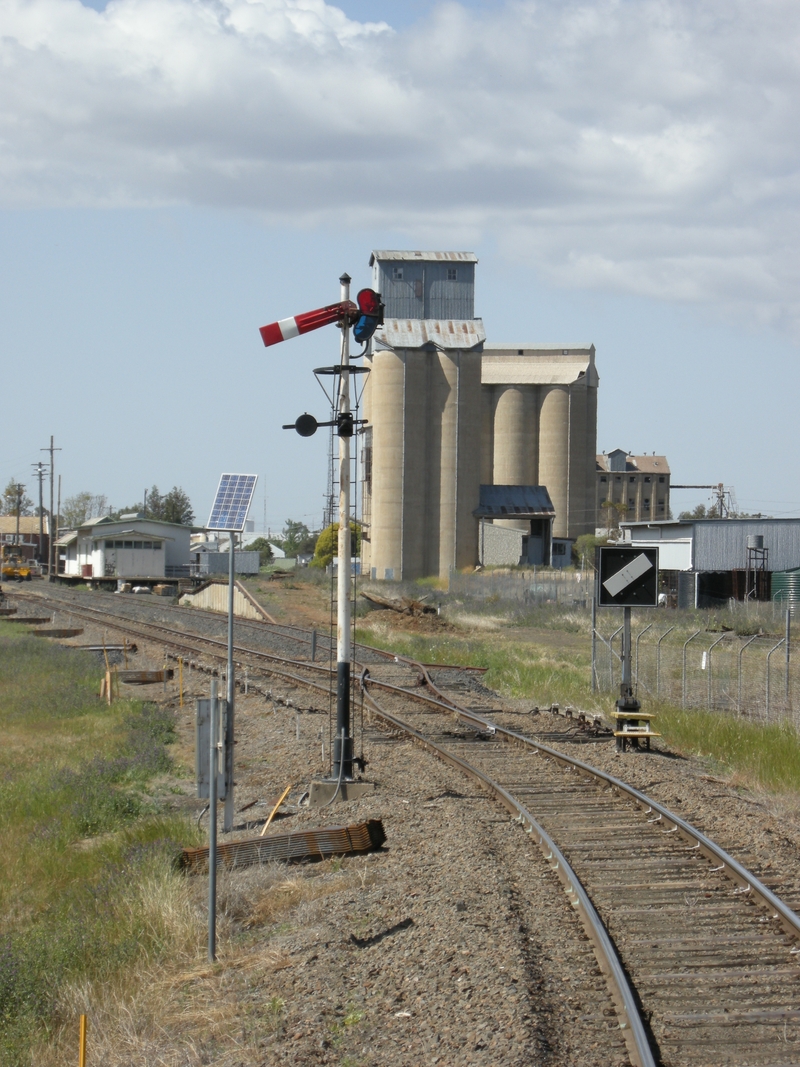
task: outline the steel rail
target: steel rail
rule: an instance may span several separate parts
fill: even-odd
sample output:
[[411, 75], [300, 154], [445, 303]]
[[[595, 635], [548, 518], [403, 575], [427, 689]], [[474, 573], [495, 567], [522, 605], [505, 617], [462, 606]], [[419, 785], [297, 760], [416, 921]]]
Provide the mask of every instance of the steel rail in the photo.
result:
[[[429, 685], [448, 703], [464, 723], [505, 741], [535, 749], [563, 765], [582, 772], [608, 785], [619, 793], [624, 793], [640, 807], [646, 807], [671, 823], [681, 836], [699, 847], [699, 851], [711, 861], [721, 865], [729, 878], [760, 899], [762, 904], [779, 916], [786, 932], [796, 937], [800, 936], [800, 917], [764, 885], [760, 880], [717, 844], [689, 823], [647, 795], [621, 780], [576, 758], [560, 752], [519, 732], [507, 729], [479, 714], [462, 708], [439, 691], [433, 682], [429, 681]], [[424, 694], [408, 692], [408, 696], [424, 699]], [[441, 700], [435, 700], [437, 706], [444, 706]], [[380, 683], [384, 688], [388, 683]]]
[[605, 975], [620, 1018], [620, 1025], [634, 1067], [657, 1067], [644, 1023], [637, 1006], [636, 998], [616, 949], [584, 886], [555, 842], [524, 805], [502, 786], [483, 771], [442, 747], [380, 706], [368, 691], [367, 686], [377, 684], [382, 688], [404, 691], [387, 683], [377, 683], [365, 673], [360, 680], [365, 699], [372, 708], [372, 713], [385, 724], [401, 731], [430, 753], [482, 784], [516, 819], [527, 833], [536, 835], [539, 848], [548, 863], [554, 861], [550, 869], [560, 880], [573, 908], [578, 911], [587, 934], [592, 941], [599, 967]]

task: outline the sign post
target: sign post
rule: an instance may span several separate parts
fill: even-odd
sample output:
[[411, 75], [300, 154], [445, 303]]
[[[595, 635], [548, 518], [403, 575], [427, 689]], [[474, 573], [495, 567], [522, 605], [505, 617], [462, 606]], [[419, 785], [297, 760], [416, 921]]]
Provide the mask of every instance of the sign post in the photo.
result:
[[208, 524], [207, 529], [216, 532], [227, 532], [229, 536], [229, 578], [227, 634], [227, 714], [225, 722], [225, 770], [227, 782], [223, 827], [223, 832], [230, 832], [233, 825], [234, 803], [234, 666], [233, 662], [235, 551], [235, 534], [243, 531], [257, 483], [257, 475], [222, 474]]
[[598, 547], [596, 603], [601, 607], [619, 606], [623, 607], [622, 674], [619, 698], [616, 702], [615, 720], [618, 728], [615, 732], [618, 751], [624, 751], [629, 741], [638, 748], [640, 738], [645, 738], [649, 749], [651, 714], [641, 714], [641, 705], [633, 691], [631, 665], [632, 661], [631, 607], [656, 607], [658, 602], [658, 550], [616, 547]]

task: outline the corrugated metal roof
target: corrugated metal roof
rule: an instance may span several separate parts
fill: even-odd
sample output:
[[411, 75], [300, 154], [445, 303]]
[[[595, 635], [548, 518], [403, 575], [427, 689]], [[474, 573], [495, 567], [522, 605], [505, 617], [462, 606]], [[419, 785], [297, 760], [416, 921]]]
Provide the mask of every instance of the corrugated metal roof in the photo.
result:
[[[653, 474], [671, 474], [670, 468], [666, 456], [652, 455], [645, 455], [641, 456], [627, 455], [626, 460], [626, 471]], [[607, 454], [596, 455], [597, 469], [604, 472], [609, 471]]]
[[62, 537], [55, 541], [55, 546], [67, 546], [77, 540], [77, 532], [73, 531], [62, 536]]
[[567, 357], [560, 361], [520, 356], [495, 355], [491, 350], [483, 350], [481, 384], [523, 384], [546, 385], [571, 384], [586, 376], [588, 384], [597, 384], [590, 359], [571, 358]]
[[526, 354], [530, 352], [536, 354], [547, 352], [557, 355], [593, 355], [596, 347], [592, 344], [560, 344], [532, 344], [498, 343], [494, 342], [487, 348], [487, 352], [496, 352], [500, 354]]
[[480, 506], [473, 511], [473, 515], [480, 517], [514, 517], [529, 518], [554, 517], [555, 510], [546, 487], [542, 486], [500, 485], [480, 485]]
[[[140, 539], [157, 540], [174, 540], [174, 538], [160, 533], [155, 533], [140, 529], [116, 529], [112, 530], [105, 530], [91, 535], [89, 539], [97, 541], [107, 539], [133, 537]], [[144, 521], [152, 521], [150, 520], [141, 520]]]
[[465, 252], [392, 250], [373, 250], [368, 265], [373, 266], [376, 261], [413, 261], [464, 262], [477, 263], [479, 258], [473, 253]]
[[443, 349], [472, 350], [485, 342], [485, 331], [481, 319], [461, 320], [405, 319], [387, 319], [382, 327], [375, 335], [376, 342], [388, 348], [422, 348], [431, 344]]

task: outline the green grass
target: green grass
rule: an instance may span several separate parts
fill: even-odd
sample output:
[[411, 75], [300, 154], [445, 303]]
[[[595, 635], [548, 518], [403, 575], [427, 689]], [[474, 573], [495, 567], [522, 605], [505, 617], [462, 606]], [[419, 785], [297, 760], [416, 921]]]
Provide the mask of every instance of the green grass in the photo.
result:
[[11, 1067], [30, 1062], [31, 1050], [59, 1028], [62, 995], [68, 984], [119, 981], [129, 966], [144, 959], [157, 959], [186, 934], [186, 923], [176, 922], [183, 886], [173, 864], [181, 846], [195, 837], [183, 820], [165, 816], [149, 792], [155, 779], [170, 769], [169, 745], [175, 735], [172, 714], [146, 702], [120, 701], [109, 707], [97, 697], [102, 669], [90, 656], [53, 645], [3, 625], [0, 638], [0, 848], [0, 1062]]
[[730, 715], [699, 710], [683, 710], [664, 705], [659, 710], [658, 727], [668, 744], [682, 751], [708, 759], [714, 769], [733, 774], [744, 783], [771, 791], [800, 792], [800, 736], [788, 725], [759, 725]]
[[[489, 667], [483, 681], [490, 689], [543, 706], [556, 702], [592, 712], [612, 710], [614, 693], [591, 693], [589, 649], [565, 652], [547, 645], [509, 639], [502, 631], [480, 637], [410, 634], [395, 631], [379, 633], [366, 629], [358, 631], [358, 639], [427, 663], [446, 663]], [[730, 775], [743, 785], [775, 792], [800, 792], [800, 735], [789, 726], [760, 725], [727, 714], [696, 710], [682, 710], [672, 705], [647, 699], [648, 709], [658, 713], [656, 726], [666, 745], [682, 753], [706, 759], [714, 772]], [[566, 615], [564, 632], [572, 633], [573, 616]], [[556, 626], [563, 613], [554, 608], [552, 623]]]

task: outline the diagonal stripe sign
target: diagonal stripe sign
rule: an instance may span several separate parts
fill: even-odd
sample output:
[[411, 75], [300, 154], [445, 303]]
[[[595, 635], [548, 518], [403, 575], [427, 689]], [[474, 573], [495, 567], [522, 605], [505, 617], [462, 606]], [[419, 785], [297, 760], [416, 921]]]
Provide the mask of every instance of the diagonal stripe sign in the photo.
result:
[[644, 552], [643, 552], [602, 583], [608, 592], [610, 596], [615, 597], [635, 581], [652, 568], [653, 564]]

